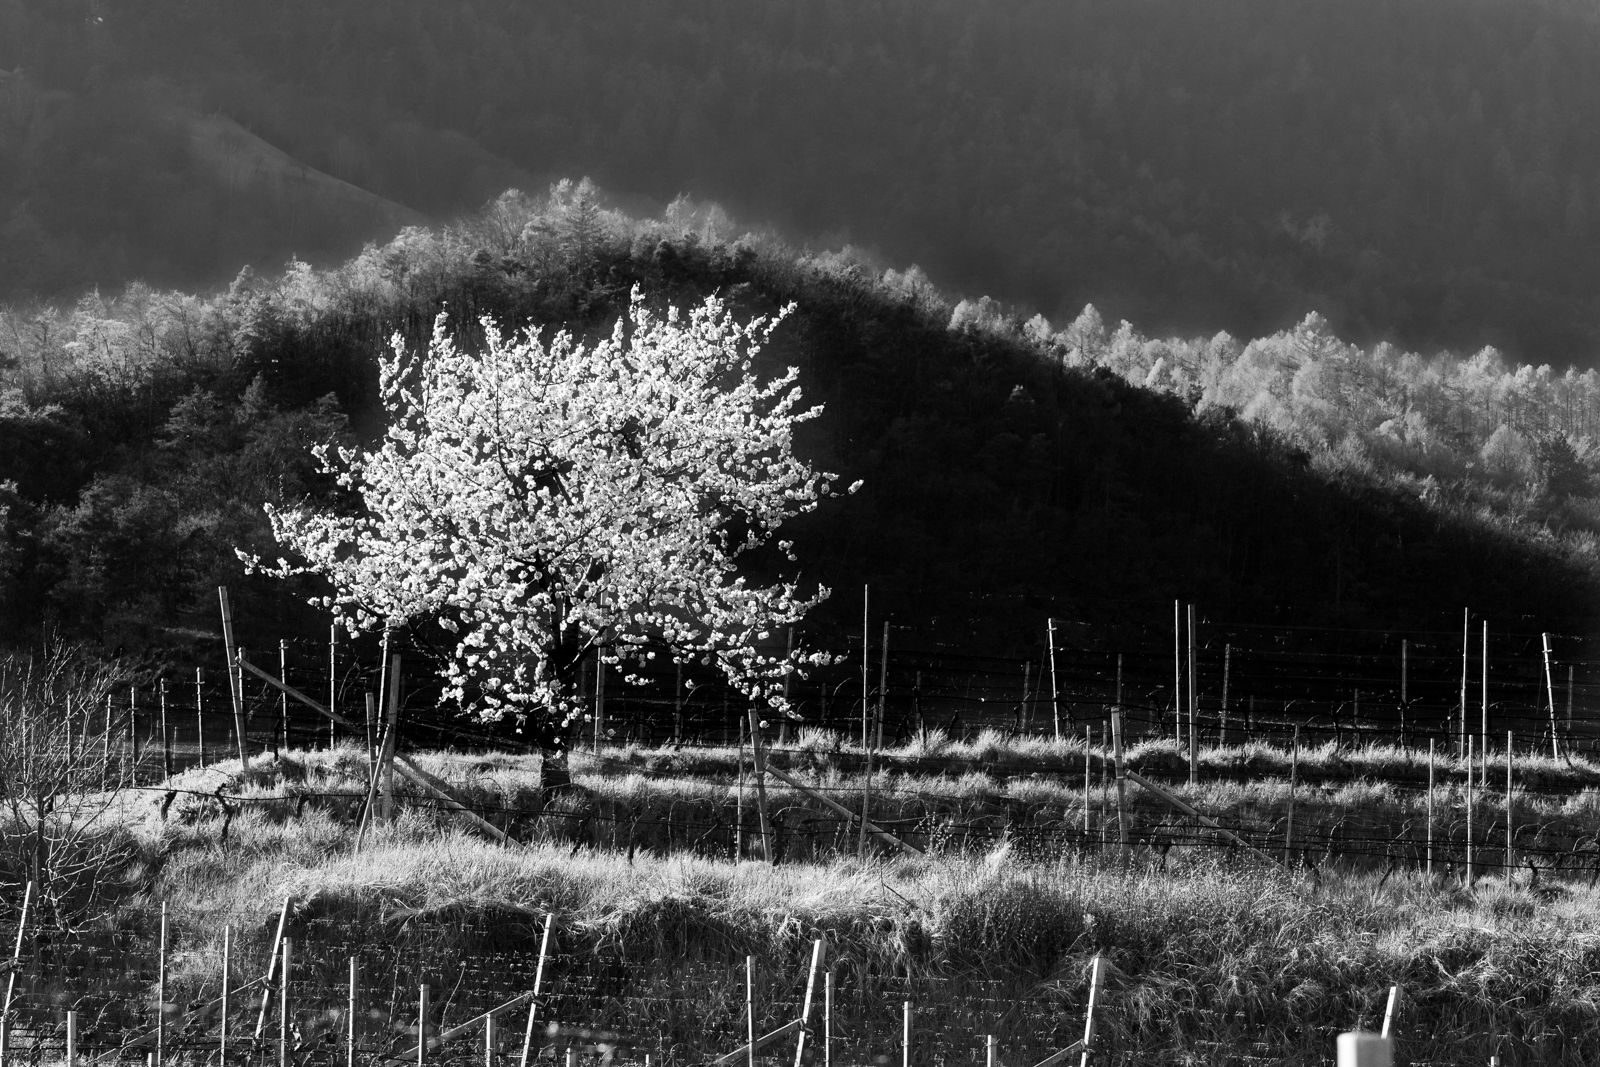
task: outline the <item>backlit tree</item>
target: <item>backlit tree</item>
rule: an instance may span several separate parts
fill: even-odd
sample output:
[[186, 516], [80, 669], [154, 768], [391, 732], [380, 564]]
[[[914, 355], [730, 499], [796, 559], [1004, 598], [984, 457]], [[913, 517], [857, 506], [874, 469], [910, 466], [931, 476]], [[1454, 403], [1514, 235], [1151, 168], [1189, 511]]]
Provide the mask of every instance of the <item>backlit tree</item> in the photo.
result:
[[[604, 340], [587, 344], [562, 331], [547, 342], [532, 328], [509, 335], [485, 318], [482, 351], [465, 351], [451, 339], [441, 314], [426, 353], [410, 354], [397, 335], [379, 367], [389, 429], [374, 451], [319, 449], [324, 469], [361, 500], [354, 514], [267, 507], [275, 535], [300, 561], [279, 560], [273, 572], [322, 574], [335, 590], [323, 603], [357, 627], [437, 625], [452, 635], [445, 693], [491, 720], [511, 714], [545, 732], [582, 714], [576, 687], [582, 662], [596, 652], [632, 676], [663, 649], [673, 660], [713, 664], [748, 698], [777, 705], [791, 664], [773, 637], [828, 594], [824, 588], [806, 596], [792, 580], [763, 586], [740, 572], [741, 557], [771, 542], [782, 523], [833, 494], [834, 475], [814, 470], [791, 452], [794, 428], [822, 410], [801, 408], [796, 368], [763, 383], [753, 371], [753, 357], [788, 311], [741, 326], [715, 297], [686, 311], [654, 314], [636, 289], [627, 314]], [[775, 547], [792, 562], [791, 544], [780, 540]]]

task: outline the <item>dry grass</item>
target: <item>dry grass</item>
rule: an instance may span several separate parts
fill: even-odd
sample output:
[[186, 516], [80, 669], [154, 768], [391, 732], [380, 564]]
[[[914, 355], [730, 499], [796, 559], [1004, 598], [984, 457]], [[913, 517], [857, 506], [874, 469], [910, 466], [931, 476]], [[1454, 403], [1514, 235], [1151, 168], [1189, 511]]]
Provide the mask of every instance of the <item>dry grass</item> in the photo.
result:
[[[1389, 983], [1407, 989], [1400, 1052], [1410, 1062], [1468, 1063], [1498, 1052], [1502, 1063], [1590, 1064], [1600, 1056], [1600, 894], [1582, 884], [1538, 885], [1491, 876], [1468, 893], [1453, 879], [1426, 880], [1413, 869], [1361, 871], [1328, 858], [1316, 869], [1286, 870], [1217, 849], [1141, 850], [1125, 862], [1074, 848], [1043, 850], [1016, 826], [1003, 839], [924, 858], [837, 858], [781, 864], [733, 863], [715, 847], [672, 854], [619, 837], [537, 831], [535, 845], [502, 849], [473, 836], [437, 810], [415, 803], [354, 853], [351, 820], [363, 774], [360, 754], [344, 750], [259, 762], [228, 794], [240, 798], [225, 841], [214, 793], [236, 767], [186, 773], [163, 820], [158, 791], [123, 810], [145, 857], [112, 934], [124, 945], [153, 931], [156, 900], [166, 900], [176, 921], [174, 980], [183, 998], [215, 991], [220, 930], [229, 923], [240, 933], [240, 957], [259, 967], [283, 896], [296, 899], [291, 929], [305, 961], [297, 990], [308, 1041], [338, 1022], [324, 1007], [341, 1004], [344, 955], [360, 954], [392, 1042], [405, 1025], [406, 995], [421, 980], [449, 993], [444, 1011], [453, 1022], [527, 985], [544, 910], [561, 916], [554, 1011], [562, 1020], [612, 1028], [663, 1060], [683, 1064], [731, 1047], [742, 1028], [742, 957], [757, 955], [763, 1024], [783, 1022], [799, 999], [810, 938], [827, 936], [839, 968], [838, 1061], [852, 1065], [898, 1054], [896, 1016], [902, 997], [917, 1004], [918, 1064], [963, 1063], [995, 1032], [1007, 1063], [1029, 1063], [1077, 1037], [1089, 958], [1101, 952], [1111, 965], [1102, 1023], [1109, 1063], [1325, 1063], [1337, 1031], [1377, 1022]], [[600, 779], [579, 759], [580, 792], [565, 814], [696, 803], [726, 815], [734, 791], [726, 778], [664, 774], [636, 754], [620, 762], [628, 771]], [[1001, 779], [975, 770], [918, 775], [881, 771], [879, 784], [939, 790], [974, 812], [1057, 805], [1070, 823], [1077, 789], [1051, 777]], [[418, 762], [473, 796], [532, 804], [533, 760], [428, 754]], [[1296, 822], [1338, 810], [1406, 813], [1417, 797], [1391, 784], [1351, 777], [1301, 789]], [[1268, 816], [1286, 802], [1286, 784], [1270, 778], [1243, 785], [1212, 781], [1191, 794], [1211, 810]], [[1537, 799], [1549, 816], [1593, 825], [1594, 792]], [[835, 785], [859, 787], [859, 774], [819, 760], [812, 774]]]

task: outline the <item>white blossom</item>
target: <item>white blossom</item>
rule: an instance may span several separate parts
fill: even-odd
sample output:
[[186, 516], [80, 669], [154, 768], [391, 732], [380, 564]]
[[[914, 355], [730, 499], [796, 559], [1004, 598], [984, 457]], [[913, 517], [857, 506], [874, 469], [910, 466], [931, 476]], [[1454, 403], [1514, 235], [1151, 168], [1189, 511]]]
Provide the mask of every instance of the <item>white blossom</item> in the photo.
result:
[[739, 556], [767, 543], [784, 521], [833, 494], [834, 475], [814, 470], [792, 454], [792, 431], [822, 409], [801, 409], [796, 368], [764, 384], [752, 373], [753, 357], [788, 311], [741, 326], [715, 297], [686, 311], [653, 315], [636, 288], [627, 314], [604, 341], [585, 345], [563, 331], [547, 343], [531, 328], [508, 336], [486, 317], [483, 352], [465, 352], [450, 339], [441, 313], [426, 353], [410, 354], [397, 334], [380, 364], [380, 387], [390, 426], [375, 451], [317, 449], [324, 470], [361, 499], [358, 515], [266, 507], [276, 536], [302, 558], [270, 569], [275, 574], [316, 573], [330, 580], [334, 610], [352, 626], [437, 624], [456, 648], [447, 668], [446, 696], [463, 702], [476, 693], [483, 718], [548, 714], [567, 722], [580, 713], [575, 690], [579, 664], [598, 647], [607, 662], [642, 664], [664, 645], [675, 661], [715, 663], [735, 687], [753, 699], [781, 705], [782, 678], [808, 655], [770, 656], [760, 645], [779, 627], [795, 623], [828, 592], [804, 596], [794, 581], [756, 587], [738, 572]]

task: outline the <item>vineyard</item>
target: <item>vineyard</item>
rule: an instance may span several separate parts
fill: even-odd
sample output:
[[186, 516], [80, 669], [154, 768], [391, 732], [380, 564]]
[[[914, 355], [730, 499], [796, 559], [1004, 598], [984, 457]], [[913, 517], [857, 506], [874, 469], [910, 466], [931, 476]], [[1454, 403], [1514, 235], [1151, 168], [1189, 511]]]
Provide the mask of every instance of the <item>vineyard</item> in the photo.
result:
[[1600, 764], [1592, 759], [1591, 672], [1576, 638], [1498, 635], [1483, 657], [1482, 633], [1401, 635], [1196, 633], [1182, 615], [1165, 647], [1096, 648], [1051, 622], [1039, 654], [982, 658], [888, 627], [793, 686], [793, 719], [758, 713], [712, 683], [676, 669], [629, 687], [600, 668], [584, 680], [591, 714], [567, 740], [569, 785], [551, 788], [544, 754], [495, 724], [468, 724], [433, 709], [424, 646], [284, 641], [273, 659], [235, 650], [232, 669], [137, 680], [63, 657], [7, 661], [0, 672], [6, 819], [3, 913], [9, 948], [6, 1060], [186, 1064], [613, 1063], [1020, 1064], [1327, 1063], [1335, 1034], [1390, 1019], [1405, 1063], [1589, 1063], [1600, 1046], [1592, 963], [1600, 949]]

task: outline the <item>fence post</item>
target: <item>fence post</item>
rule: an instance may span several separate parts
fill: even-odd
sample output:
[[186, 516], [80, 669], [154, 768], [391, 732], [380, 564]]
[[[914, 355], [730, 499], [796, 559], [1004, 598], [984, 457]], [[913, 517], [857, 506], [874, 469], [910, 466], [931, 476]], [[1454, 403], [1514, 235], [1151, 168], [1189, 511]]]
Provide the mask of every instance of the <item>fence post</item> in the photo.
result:
[[553, 910], [546, 913], [546, 920], [533, 990], [533, 997], [530, 1001], [529, 1011], [520, 1061], [520, 1067], [528, 1067], [535, 1018], [548, 954], [553, 922]]
[[1435, 750], [1435, 739], [1430, 737], [1429, 741], [1427, 771], [1428, 771], [1426, 801], [1426, 872], [1431, 880], [1433, 873], [1434, 839]]
[[292, 1020], [290, 982], [292, 971], [292, 939], [285, 937], [282, 943], [282, 969], [280, 989], [279, 1067], [290, 1067], [290, 1039]]
[[1482, 627], [1481, 678], [1481, 719], [1480, 732], [1483, 751], [1481, 757], [1485, 762], [1485, 768], [1489, 757], [1489, 710], [1488, 687], [1489, 659], [1488, 632], [1488, 621], [1484, 619]]
[[1392, 1041], [1393, 1035], [1393, 1025], [1398, 1016], [1400, 989], [1399, 985], [1391, 985], [1389, 992], [1381, 1032], [1381, 1036]]
[[348, 961], [347, 1033], [346, 1038], [347, 1050], [346, 1067], [355, 1067], [356, 1057], [358, 998], [358, 966], [357, 957], [351, 956]]
[[201, 769], [206, 768], [206, 757], [203, 714], [204, 710], [203, 693], [203, 668], [195, 667], [195, 709], [196, 713], [198, 762]]
[[1091, 797], [1092, 767], [1090, 754], [1092, 748], [1093, 726], [1086, 724], [1084, 728], [1084, 774], [1083, 797], [1083, 835], [1085, 852], [1089, 850], [1091, 825]]
[[[280, 690], [280, 717], [279, 728], [283, 749], [287, 750], [289, 746], [289, 716], [288, 695], [286, 690]], [[280, 659], [280, 680], [284, 686], [288, 686], [287, 669], [287, 639], [280, 639], [279, 645]], [[275, 751], [277, 746], [275, 741]]]
[[66, 1034], [65, 1067], [76, 1067], [77, 1057], [77, 1013], [74, 1009], [66, 1012]]
[[1466, 739], [1466, 774], [1465, 797], [1466, 831], [1465, 876], [1466, 885], [1469, 889], [1473, 882], [1473, 762], [1472, 739], [1469, 735]]
[[1291, 758], [1290, 792], [1284, 839], [1284, 866], [1290, 864], [1293, 842], [1293, 821], [1296, 797], [1299, 741], [1300, 727], [1296, 725], [1293, 732]]
[[158, 955], [157, 991], [156, 1004], [156, 1042], [155, 1059], [156, 1067], [161, 1067], [164, 1063], [165, 1028], [166, 971], [168, 936], [168, 920], [167, 903], [163, 901], [161, 909]]
[[1389, 1039], [1368, 1033], [1352, 1032], [1339, 1035], [1337, 1039], [1337, 1067], [1392, 1067], [1392, 1045]]
[[912, 1015], [912, 1005], [910, 1000], [905, 1000], [903, 1004], [903, 1028], [902, 1043], [903, 1047], [902, 1062], [902, 1067], [910, 1067], [911, 1061]]
[[825, 940], [818, 938], [813, 943], [813, 951], [801, 1016], [801, 1027], [798, 1033], [794, 1067], [801, 1067], [812, 1008], [817, 975], [825, 949]]
[[167, 705], [167, 689], [166, 678], [161, 678], [158, 686], [159, 702], [159, 726], [163, 748], [163, 774], [164, 778], [170, 779], [173, 775], [171, 734], [169, 728]]
[[272, 984], [276, 971], [280, 944], [283, 940], [287, 917], [292, 897], [286, 895], [269, 956], [269, 964], [262, 996], [262, 1001], [254, 1036], [257, 1041], [261, 1040], [271, 1003]]
[[824, 999], [823, 1022], [823, 1067], [831, 1067], [831, 1044], [833, 1000], [835, 976], [831, 967], [824, 973]]
[[[337, 635], [338, 627], [336, 622], [330, 625], [329, 654], [329, 691], [328, 710], [332, 713], [337, 713]], [[335, 719], [329, 718], [329, 750], [332, 751], [337, 742]]]
[[219, 1038], [219, 1065], [225, 1067], [226, 1060], [231, 986], [231, 924], [225, 924], [223, 943], [222, 980]]
[[1052, 693], [1051, 703], [1054, 727], [1054, 736], [1057, 741], [1062, 739], [1057, 667], [1055, 643], [1055, 621], [1052, 616], [1048, 621], [1047, 636]]
[[1105, 961], [1098, 953], [1091, 962], [1090, 985], [1088, 1000], [1086, 1007], [1085, 1029], [1082, 1044], [1083, 1048], [1080, 1059], [1080, 1067], [1088, 1067], [1089, 1059], [1093, 1049], [1095, 1026], [1095, 1016], [1101, 989], [1103, 984]]
[[1196, 645], [1196, 622], [1195, 607], [1191, 602], [1188, 607], [1189, 664], [1188, 679], [1189, 684], [1188, 741], [1190, 785], [1197, 785], [1199, 756], [1198, 739], [1198, 715]]
[[1182, 656], [1181, 633], [1181, 601], [1174, 599], [1174, 622], [1174, 688], [1173, 692], [1174, 738], [1181, 741], [1182, 733]]
[[996, 1035], [988, 1034], [985, 1042], [986, 1054], [985, 1062], [987, 1067], [998, 1067], [998, 1041]]
[[1120, 707], [1112, 712], [1111, 719], [1113, 734], [1113, 751], [1117, 796], [1117, 812], [1119, 851], [1126, 856], [1129, 842], [1129, 828], [1126, 810], [1125, 770], [1123, 756], [1122, 715]]
[[426, 983], [419, 985], [419, 1020], [418, 1029], [419, 1033], [417, 1051], [417, 1067], [425, 1067], [425, 1061], [427, 1046], [426, 1034], [429, 1008], [429, 988]]
[[748, 1061], [749, 1067], [755, 1067], [756, 1059], [754, 1005], [753, 991], [754, 973], [754, 955], [746, 955], [746, 1007], [748, 1051]]
[[8, 1044], [10, 1033], [10, 1016], [20, 964], [20, 958], [23, 945], [34, 892], [34, 882], [29, 881], [26, 886], [14, 951], [8, 976], [6, 993], [3, 1008], [0, 1012], [0, 1067], [4, 1067], [8, 1057]]
[[246, 726], [244, 716], [243, 687], [243, 676], [236, 664], [236, 650], [234, 642], [232, 610], [226, 586], [218, 586], [219, 593], [232, 706], [242, 771], [249, 772], [249, 758], [246, 741]]
[[1560, 755], [1553, 690], [1553, 680], [1551, 670], [1551, 653], [1549, 637], [1549, 633], [1543, 633], [1542, 638], [1544, 666], [1547, 688], [1552, 755], [1553, 758], [1559, 759]]
[[496, 1031], [495, 1016], [491, 1014], [485, 1017], [484, 1042], [484, 1067], [495, 1067], [495, 1051]]
[[1231, 643], [1225, 643], [1219, 734], [1219, 747], [1227, 745], [1227, 728], [1229, 687], [1231, 668]]
[[1514, 835], [1513, 764], [1514, 731], [1508, 731], [1505, 758], [1506, 790], [1505, 797], [1506, 821], [1506, 842], [1505, 853], [1506, 881], [1510, 882], [1515, 865]]

